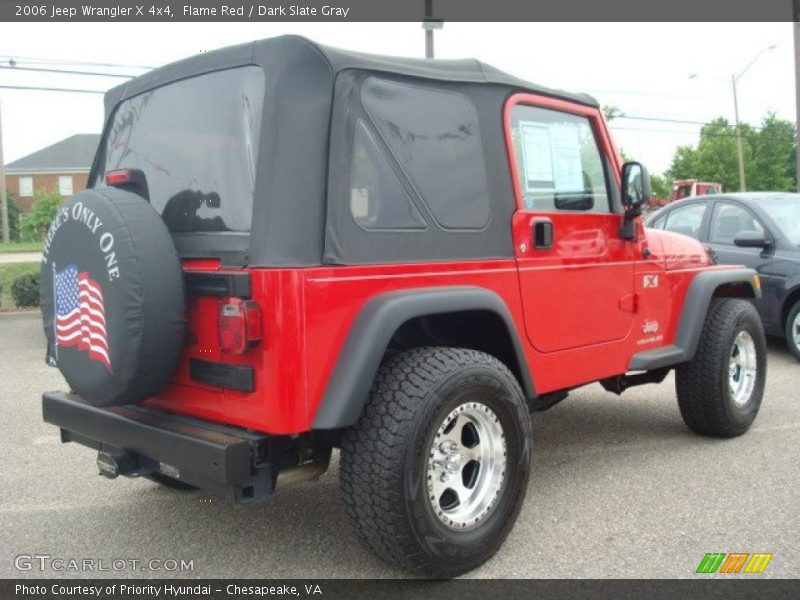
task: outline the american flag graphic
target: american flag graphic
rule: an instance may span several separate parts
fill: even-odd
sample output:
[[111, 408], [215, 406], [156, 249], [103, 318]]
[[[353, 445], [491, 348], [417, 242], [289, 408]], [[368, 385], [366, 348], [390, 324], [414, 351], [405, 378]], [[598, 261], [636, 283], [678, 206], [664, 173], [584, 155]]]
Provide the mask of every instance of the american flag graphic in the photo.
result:
[[61, 347], [76, 346], [78, 350], [87, 352], [90, 359], [101, 362], [111, 372], [102, 287], [85, 272], [79, 272], [76, 265], [72, 264], [59, 271], [54, 271], [54, 280], [56, 311], [56, 344]]

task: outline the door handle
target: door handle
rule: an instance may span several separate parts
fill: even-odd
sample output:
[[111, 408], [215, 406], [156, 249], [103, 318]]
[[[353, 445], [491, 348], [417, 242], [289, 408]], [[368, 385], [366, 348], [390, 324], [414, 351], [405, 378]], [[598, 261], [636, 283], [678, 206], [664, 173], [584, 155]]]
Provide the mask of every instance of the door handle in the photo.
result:
[[551, 249], [553, 245], [554, 230], [552, 221], [548, 218], [541, 217], [533, 218], [532, 225], [532, 236], [533, 248], [541, 250], [546, 249]]

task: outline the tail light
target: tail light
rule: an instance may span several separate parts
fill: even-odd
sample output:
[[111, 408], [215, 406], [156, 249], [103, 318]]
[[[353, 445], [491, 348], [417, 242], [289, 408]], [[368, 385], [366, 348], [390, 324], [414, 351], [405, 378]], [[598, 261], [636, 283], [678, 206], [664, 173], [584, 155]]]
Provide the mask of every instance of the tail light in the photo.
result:
[[131, 183], [132, 179], [132, 174], [130, 170], [125, 169], [121, 170], [111, 171], [107, 172], [105, 177], [107, 186], [119, 186], [125, 184]]
[[226, 298], [220, 303], [219, 312], [219, 335], [221, 351], [226, 354], [242, 354], [259, 342], [261, 338], [261, 332], [262, 322], [260, 309], [255, 301], [245, 300], [238, 298]]
[[105, 181], [108, 186], [120, 188], [137, 194], [149, 202], [149, 190], [145, 174], [139, 169], [121, 169], [119, 170], [110, 171], [105, 174]]

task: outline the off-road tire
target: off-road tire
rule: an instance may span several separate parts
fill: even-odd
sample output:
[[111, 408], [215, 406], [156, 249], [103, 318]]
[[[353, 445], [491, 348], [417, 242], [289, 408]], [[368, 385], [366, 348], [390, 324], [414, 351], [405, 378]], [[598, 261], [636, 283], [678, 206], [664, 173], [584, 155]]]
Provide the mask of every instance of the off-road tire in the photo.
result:
[[[765, 385], [767, 348], [762, 324], [756, 309], [746, 300], [720, 298], [713, 300], [706, 317], [694, 358], [676, 368], [676, 391], [681, 414], [686, 425], [698, 434], [716, 437], [735, 437], [747, 431], [757, 415], [762, 399]], [[731, 358], [735, 342], [741, 331], [747, 333], [752, 341], [756, 354], [755, 362], [756, 368], [755, 381], [749, 396], [737, 404], [730, 382], [731, 374]]]
[[[388, 563], [432, 577], [453, 577], [474, 569], [492, 557], [506, 538], [520, 511], [526, 492], [530, 468], [531, 442], [531, 424], [523, 393], [516, 379], [504, 364], [492, 356], [474, 350], [438, 347], [425, 347], [399, 353], [385, 359], [373, 383], [369, 397], [359, 421], [343, 435], [340, 480], [346, 511], [360, 537], [368, 547]], [[505, 452], [504, 477], [492, 496], [496, 498], [489, 513], [464, 530], [455, 530], [442, 522], [429, 496], [429, 467], [438, 431], [466, 401], [469, 406], [474, 399], [483, 411], [487, 406], [502, 428]]]
[[191, 491], [199, 489], [187, 483], [167, 476], [160, 473], [152, 473], [145, 476], [145, 478], [168, 488], [181, 491]]
[[796, 342], [796, 323], [800, 315], [800, 300], [793, 305], [788, 314], [785, 326], [785, 333], [787, 346], [794, 357], [798, 360], [800, 360], [800, 343]]

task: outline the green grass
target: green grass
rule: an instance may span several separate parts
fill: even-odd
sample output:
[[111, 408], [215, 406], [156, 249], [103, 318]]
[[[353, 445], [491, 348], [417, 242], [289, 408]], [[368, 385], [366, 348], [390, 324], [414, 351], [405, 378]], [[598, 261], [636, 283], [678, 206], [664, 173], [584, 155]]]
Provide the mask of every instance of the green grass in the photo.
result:
[[0, 253], [34, 252], [38, 252], [42, 250], [43, 241], [34, 241], [32, 242], [12, 242], [7, 244], [0, 242]]
[[41, 265], [37, 262], [31, 263], [22, 263], [0, 264], [0, 287], [2, 287], [2, 292], [0, 295], [0, 311], [7, 310], [16, 310], [17, 308], [11, 294], [11, 287], [14, 280], [21, 275], [28, 273], [38, 272]]

